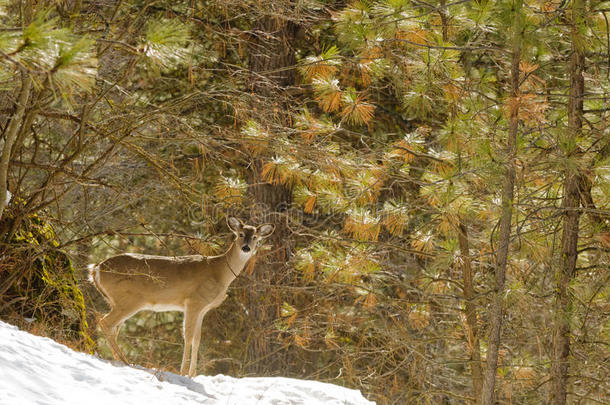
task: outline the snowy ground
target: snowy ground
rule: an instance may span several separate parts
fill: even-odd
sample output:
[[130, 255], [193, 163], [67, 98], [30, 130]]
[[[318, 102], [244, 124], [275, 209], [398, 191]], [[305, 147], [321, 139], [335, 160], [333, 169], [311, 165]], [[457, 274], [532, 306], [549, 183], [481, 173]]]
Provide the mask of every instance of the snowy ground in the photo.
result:
[[348, 389], [330, 384], [285, 378], [249, 378], [237, 379], [222, 375], [212, 377], [200, 376], [193, 379], [166, 372], [158, 372], [125, 366], [117, 366], [93, 356], [74, 351], [47, 338], [38, 337], [19, 330], [15, 327], [0, 321], [0, 405], [68, 405], [125, 404], [134, 405], [229, 404], [246, 405], [297, 405], [370, 405], [375, 404], [363, 398], [359, 391]]

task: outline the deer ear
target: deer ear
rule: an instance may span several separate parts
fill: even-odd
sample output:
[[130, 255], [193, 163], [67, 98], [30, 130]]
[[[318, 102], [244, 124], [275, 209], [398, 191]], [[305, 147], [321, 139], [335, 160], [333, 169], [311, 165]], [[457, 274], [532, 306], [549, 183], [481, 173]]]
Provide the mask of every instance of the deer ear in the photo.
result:
[[240, 232], [243, 226], [243, 224], [238, 218], [234, 217], [227, 217], [227, 224], [230, 230], [236, 234]]
[[270, 236], [274, 231], [275, 229], [275, 225], [273, 224], [264, 224], [260, 226], [259, 225], [257, 232], [261, 238], [266, 238]]

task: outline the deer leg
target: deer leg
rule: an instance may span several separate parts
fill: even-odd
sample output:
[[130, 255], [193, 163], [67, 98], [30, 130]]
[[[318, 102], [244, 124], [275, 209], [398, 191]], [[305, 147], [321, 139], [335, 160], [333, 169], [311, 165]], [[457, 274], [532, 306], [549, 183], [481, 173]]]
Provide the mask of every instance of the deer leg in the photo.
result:
[[190, 362], [189, 375], [192, 377], [196, 375], [197, 359], [198, 355], [198, 351], [201, 338], [201, 333], [203, 317], [204, 317], [207, 311], [206, 309], [199, 314], [196, 324], [193, 336], [191, 358]]
[[189, 376], [195, 376], [196, 372], [197, 361], [199, 345], [200, 345], [202, 324], [204, 318], [208, 311], [217, 307], [227, 298], [227, 295], [223, 295], [222, 298], [218, 298], [200, 312], [198, 317], [193, 335], [191, 356], [190, 363], [189, 372]]
[[133, 315], [138, 310], [133, 308], [129, 310], [123, 309], [119, 309], [115, 307], [100, 320], [100, 326], [109, 343], [112, 354], [115, 360], [119, 360], [128, 365], [128, 361], [118, 345], [117, 340], [120, 328], [124, 321]]
[[180, 372], [181, 375], [185, 375], [187, 364], [187, 360], [190, 350], [190, 341], [191, 337], [189, 328], [187, 328], [187, 311], [185, 311], [184, 317], [183, 328], [184, 346]]
[[197, 351], [197, 348], [193, 346], [193, 342], [196, 330], [200, 312], [200, 308], [187, 305], [184, 314], [184, 348], [180, 374], [185, 376], [189, 367], [189, 354], [193, 351]]

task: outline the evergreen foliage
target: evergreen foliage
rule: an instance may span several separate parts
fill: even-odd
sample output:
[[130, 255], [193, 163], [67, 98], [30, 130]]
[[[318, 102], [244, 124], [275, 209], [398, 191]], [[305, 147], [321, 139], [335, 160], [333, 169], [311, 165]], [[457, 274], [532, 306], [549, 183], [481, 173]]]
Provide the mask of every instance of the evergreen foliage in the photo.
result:
[[[47, 264], [34, 247], [42, 236], [17, 241], [32, 225], [53, 230], [51, 256], [69, 274], [73, 262], [91, 314], [106, 308], [85, 283], [85, 265], [125, 251], [168, 255], [221, 253], [229, 242], [223, 219], [228, 212], [251, 222], [275, 222], [278, 228], [261, 255], [234, 284], [225, 303], [206, 317], [201, 350], [209, 372], [295, 376], [330, 381], [357, 388], [381, 404], [480, 403], [484, 389], [500, 403], [608, 403], [607, 325], [610, 177], [608, 1], [440, 1], [394, 0], [234, 2], [206, 1], [40, 2], [8, 0], [0, 2], [0, 146], [6, 157], [5, 177], [14, 201], [0, 217], [0, 252], [26, 255], [40, 270]], [[179, 315], [145, 313], [129, 321], [120, 341], [130, 360], [175, 370], [182, 352]], [[576, 258], [568, 278], [561, 276], [567, 262], [561, 242], [567, 228], [574, 230]], [[567, 357], [555, 356], [557, 326], [570, 343]], [[497, 353], [493, 353], [489, 331], [496, 320], [501, 325]], [[498, 283], [500, 246], [507, 246], [504, 283]], [[494, 383], [483, 385], [485, 366], [497, 358]], [[2, 312], [19, 303], [0, 290]], [[574, 94], [576, 78], [583, 79], [584, 94]], [[58, 290], [82, 309], [78, 292], [64, 294]], [[577, 229], [565, 224], [576, 210]], [[513, 175], [511, 199], [503, 185]], [[98, 338], [99, 350], [107, 355], [103, 337]], [[565, 394], [556, 394], [558, 377]], [[567, 188], [574, 197], [566, 207]], [[584, 57], [575, 65], [574, 54]]]

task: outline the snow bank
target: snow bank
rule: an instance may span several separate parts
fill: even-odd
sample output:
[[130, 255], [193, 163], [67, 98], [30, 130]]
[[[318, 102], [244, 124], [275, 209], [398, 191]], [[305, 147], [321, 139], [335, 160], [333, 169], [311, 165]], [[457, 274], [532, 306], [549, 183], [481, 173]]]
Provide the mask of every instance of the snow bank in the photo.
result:
[[248, 378], [238, 379], [220, 375], [212, 377], [200, 376], [193, 379], [166, 372], [159, 372], [125, 366], [117, 366], [93, 356], [74, 351], [49, 339], [31, 335], [0, 321], [0, 405], [6, 405], [64, 405], [73, 404], [84, 405], [109, 404], [150, 405], [212, 404], [263, 405], [372, 405], [358, 391], [324, 383], [283, 378]]

